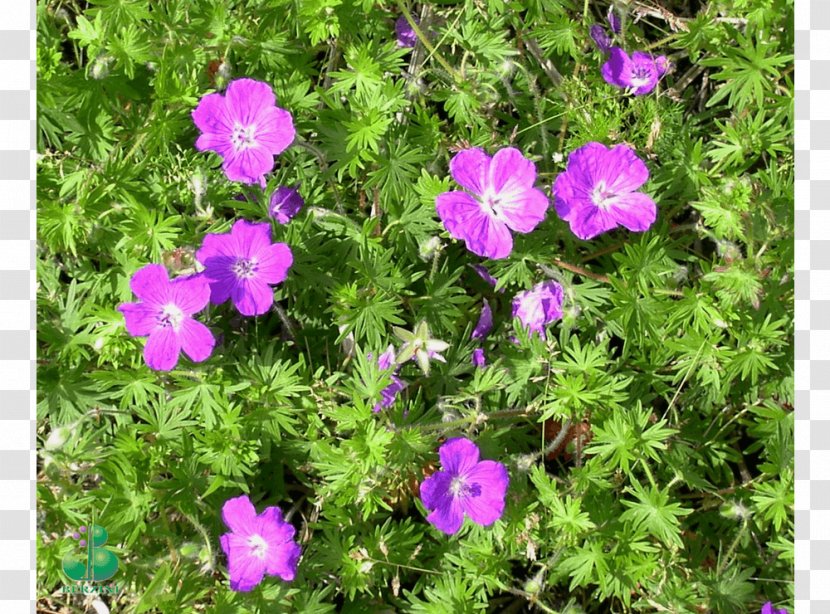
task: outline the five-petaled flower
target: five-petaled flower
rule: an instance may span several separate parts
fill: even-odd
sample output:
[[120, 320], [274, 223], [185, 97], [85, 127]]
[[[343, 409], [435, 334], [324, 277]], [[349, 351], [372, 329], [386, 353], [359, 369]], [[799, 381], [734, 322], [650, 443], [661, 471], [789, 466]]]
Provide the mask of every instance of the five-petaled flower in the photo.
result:
[[502, 516], [509, 479], [506, 467], [501, 463], [490, 460], [479, 461], [479, 449], [473, 442], [465, 438], [454, 438], [445, 442], [438, 450], [443, 469], [434, 473], [420, 484], [420, 494], [424, 505], [430, 512], [426, 520], [446, 534], [454, 534], [461, 528], [465, 514], [474, 522], [483, 526], [491, 525]]
[[281, 186], [270, 196], [269, 209], [269, 215], [273, 218], [280, 224], [286, 224], [297, 214], [304, 204], [304, 200], [297, 190], [293, 188], [285, 186]]
[[158, 264], [150, 264], [135, 272], [130, 281], [130, 288], [141, 301], [136, 303], [123, 303], [117, 308], [124, 315], [127, 331], [132, 336], [148, 336], [144, 351], [145, 361], [151, 369], [165, 371], [173, 369], [177, 363], [182, 349], [193, 362], [205, 361], [211, 354], [215, 343], [215, 337], [205, 325], [191, 317], [205, 308], [210, 296], [208, 281], [201, 275], [182, 277], [170, 281], [166, 268]]
[[555, 208], [559, 217], [568, 222], [573, 233], [580, 239], [589, 239], [621, 225], [632, 231], [645, 231], [654, 223], [657, 213], [656, 205], [650, 196], [637, 191], [649, 178], [648, 168], [632, 149], [622, 143], [610, 149], [601, 143], [591, 142], [569, 154], [567, 170], [557, 176], [553, 188]]
[[296, 530], [291, 524], [284, 521], [281, 510], [277, 507], [268, 507], [258, 515], [253, 504], [246, 494], [226, 501], [222, 509], [223, 521], [232, 531], [221, 536], [220, 540], [221, 546], [228, 560], [231, 589], [235, 591], [248, 592], [260, 583], [266, 573], [271, 576], [277, 576], [286, 581], [294, 580], [301, 551], [300, 546], [293, 539]]
[[206, 234], [202, 247], [196, 251], [195, 257], [205, 268], [204, 275], [210, 284], [210, 301], [215, 304], [220, 304], [230, 299], [241, 314], [248, 316], [260, 315], [267, 312], [273, 303], [274, 295], [270, 286], [282, 282], [293, 262], [293, 258], [290, 248], [284, 243], [271, 243], [271, 227], [269, 223], [250, 223], [244, 220], [237, 220], [228, 234]]
[[778, 609], [773, 606], [772, 602], [768, 601], [762, 607], [760, 614], [788, 614], [788, 610], [784, 608]]
[[530, 331], [539, 333], [541, 337], [545, 339], [545, 328], [548, 324], [562, 318], [563, 287], [555, 281], [546, 281], [535, 285], [530, 290], [519, 293], [514, 298], [512, 306], [512, 315], [519, 318], [523, 325], [527, 327]]
[[468, 249], [479, 256], [496, 259], [507, 257], [513, 249], [511, 230], [521, 233], [529, 233], [544, 219], [549, 203], [548, 197], [534, 186], [536, 175], [535, 165], [514, 148], [502, 148], [491, 158], [482, 149], [472, 148], [458, 152], [450, 162], [450, 172], [455, 181], [469, 192], [453, 191], [442, 193], [436, 199], [437, 212], [445, 227], [454, 238], [464, 240]]
[[611, 47], [609, 60], [602, 66], [601, 72], [604, 79], [609, 84], [625, 89], [630, 89], [634, 95], [643, 95], [652, 91], [656, 86], [659, 79], [666, 72], [668, 64], [664, 55], [656, 58], [645, 52], [636, 51], [630, 56], [622, 49], [618, 47]]
[[193, 120], [202, 133], [196, 141], [196, 147], [199, 151], [212, 150], [223, 158], [223, 169], [229, 180], [250, 184], [258, 182], [264, 190], [265, 184], [264, 175], [274, 169], [274, 156], [285, 150], [294, 141], [295, 133], [292, 118], [289, 112], [276, 106], [276, 99], [270, 86], [266, 83], [246, 78], [231, 81], [224, 95], [213, 93], [203, 96], [192, 114]]

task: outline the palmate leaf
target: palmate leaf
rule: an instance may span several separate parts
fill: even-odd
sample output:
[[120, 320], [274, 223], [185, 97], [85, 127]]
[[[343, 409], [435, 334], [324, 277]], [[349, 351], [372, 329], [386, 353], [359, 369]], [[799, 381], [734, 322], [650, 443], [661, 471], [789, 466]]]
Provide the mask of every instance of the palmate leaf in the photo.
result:
[[620, 516], [621, 521], [632, 522], [635, 527], [644, 528], [668, 546], [682, 547], [682, 542], [680, 535], [680, 518], [691, 513], [691, 509], [681, 507], [680, 503], [670, 503], [670, 496], [668, 490], [660, 490], [655, 487], [644, 488], [635, 480], [628, 492], [634, 495], [637, 501], [623, 500], [622, 504], [629, 509]]
[[604, 552], [603, 543], [598, 540], [587, 540], [573, 554], [562, 560], [560, 568], [571, 576], [570, 591], [579, 586], [584, 586], [597, 583], [599, 578], [606, 574], [608, 570], [607, 556]]
[[723, 57], [713, 57], [700, 60], [700, 65], [722, 69], [710, 77], [715, 81], [726, 81], [707, 102], [707, 107], [711, 107], [728, 97], [728, 105], [741, 110], [751, 106], [762, 107], [766, 97], [781, 77], [780, 68], [792, 62], [794, 55], [777, 53], [778, 42], [774, 41], [755, 39], [745, 36], [733, 28], [729, 28], [734, 36], [738, 45], [722, 48]]

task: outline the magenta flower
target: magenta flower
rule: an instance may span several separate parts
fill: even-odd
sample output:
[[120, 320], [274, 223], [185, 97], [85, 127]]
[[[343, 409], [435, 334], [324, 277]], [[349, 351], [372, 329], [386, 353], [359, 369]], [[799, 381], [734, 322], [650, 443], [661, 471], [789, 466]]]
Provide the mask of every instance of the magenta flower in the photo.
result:
[[270, 576], [277, 576], [286, 581], [294, 580], [301, 551], [300, 546], [293, 539], [296, 530], [291, 524], [284, 521], [281, 510], [277, 507], [268, 507], [258, 516], [253, 504], [246, 494], [226, 501], [222, 510], [223, 521], [232, 531], [221, 536], [220, 540], [221, 546], [228, 560], [231, 589], [235, 591], [248, 592], [260, 583], [266, 573]]
[[[610, 84], [625, 89], [630, 89], [634, 95], [643, 95], [652, 91], [656, 86], [659, 79], [666, 70], [661, 71], [653, 57], [648, 53], [637, 51], [630, 56], [622, 49], [618, 47], [612, 47], [610, 51], [610, 57], [601, 70], [604, 80]], [[665, 58], [661, 62], [664, 66]]]
[[228, 234], [206, 234], [201, 248], [194, 253], [196, 258], [205, 268], [204, 275], [210, 284], [210, 299], [213, 304], [221, 304], [230, 298], [236, 308], [242, 315], [253, 316], [267, 313], [274, 301], [273, 291], [270, 286], [282, 282], [293, 262], [293, 257], [289, 247], [283, 243], [271, 244], [271, 226], [267, 223], [250, 223], [244, 220], [237, 220]]
[[599, 24], [595, 24], [590, 27], [590, 35], [597, 47], [603, 54], [607, 54], [611, 47], [611, 39], [603, 27]]
[[514, 297], [512, 314], [514, 318], [518, 317], [524, 325], [532, 332], [538, 332], [542, 338], [545, 338], [545, 328], [548, 324], [561, 318], [562, 313], [563, 290], [561, 285], [553, 281], [547, 281], [537, 284], [529, 290], [519, 293]]
[[482, 339], [487, 336], [492, 329], [493, 325], [493, 318], [492, 311], [487, 300], [484, 299], [480, 317], [471, 335], [471, 339]]
[[[398, 47], [413, 48], [416, 44], [417, 40], [417, 36], [414, 30], [407, 20], [405, 16], [401, 15], [396, 21], [395, 26]], [[415, 19], [416, 23], [418, 23], [417, 17]]]
[[479, 461], [479, 449], [473, 442], [465, 438], [454, 438], [445, 442], [438, 450], [443, 469], [434, 473], [420, 484], [420, 495], [425, 507], [431, 512], [427, 517], [427, 521], [446, 534], [454, 534], [461, 528], [465, 514], [474, 522], [483, 526], [491, 525], [502, 516], [509, 479], [506, 467], [501, 463], [489, 460]]
[[762, 607], [760, 614], [788, 614], [787, 609], [783, 608], [780, 609], [774, 608], [772, 602], [768, 601]]
[[[390, 375], [392, 383], [384, 388], [381, 392], [381, 401], [375, 404], [372, 410], [375, 414], [379, 412], [384, 408], [387, 408], [393, 405], [399, 393], [406, 387], [406, 383], [397, 376], [397, 368]], [[378, 366], [383, 370], [387, 370], [396, 365], [395, 361], [396, 355], [394, 347], [390, 344], [385, 352], [378, 357]], [[372, 355], [368, 354], [371, 360]]]
[[170, 281], [166, 269], [162, 265], [150, 264], [137, 271], [130, 280], [130, 287], [141, 302], [120, 304], [118, 309], [124, 315], [127, 331], [133, 337], [148, 336], [144, 351], [145, 362], [153, 370], [168, 371], [176, 367], [181, 350], [194, 362], [204, 361], [211, 355], [215, 342], [213, 335], [205, 325], [191, 317], [205, 308], [209, 300], [210, 292], [207, 279], [200, 275], [179, 278]]
[[513, 242], [510, 230], [522, 233], [530, 233], [544, 218], [549, 202], [544, 193], [534, 187], [536, 176], [535, 165], [514, 148], [502, 148], [491, 158], [480, 149], [474, 148], [458, 152], [450, 162], [450, 172], [455, 181], [469, 192], [453, 191], [440, 194], [436, 200], [437, 213], [447, 230], [455, 238], [464, 240], [468, 249], [479, 256], [496, 259], [504, 258], [512, 252]]
[[620, 225], [632, 231], [642, 232], [649, 229], [656, 219], [657, 211], [656, 205], [650, 196], [637, 191], [649, 178], [648, 168], [628, 145], [620, 144], [610, 149], [600, 143], [590, 142], [569, 154], [567, 170], [556, 177], [553, 188], [555, 209], [560, 218], [569, 223], [572, 232], [580, 239], [591, 239]]
[[192, 114], [193, 120], [202, 133], [196, 141], [196, 147], [199, 151], [212, 150], [223, 158], [223, 169], [229, 180], [250, 184], [258, 182], [265, 189], [264, 175], [274, 169], [274, 156], [285, 150], [294, 141], [295, 133], [292, 118], [289, 112], [276, 106], [276, 99], [270, 86], [263, 82], [246, 78], [235, 80], [230, 83], [224, 95], [213, 93], [203, 96]]
[[304, 204], [304, 200], [297, 190], [284, 186], [280, 186], [272, 195], [270, 199], [269, 210], [269, 215], [275, 219], [281, 224], [286, 224], [297, 214]]
[[484, 350], [481, 348], [477, 348], [473, 351], [472, 358], [472, 363], [475, 367], [479, 368], [483, 368], [486, 364], [486, 360]]

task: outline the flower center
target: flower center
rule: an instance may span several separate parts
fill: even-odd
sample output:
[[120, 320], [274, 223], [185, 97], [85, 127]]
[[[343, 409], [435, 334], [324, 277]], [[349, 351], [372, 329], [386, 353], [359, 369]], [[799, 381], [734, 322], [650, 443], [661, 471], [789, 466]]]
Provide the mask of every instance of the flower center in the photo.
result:
[[257, 263], [256, 259], [250, 259], [240, 258], [231, 266], [231, 270], [238, 279], [249, 279], [255, 276], [257, 269]]
[[477, 483], [467, 484], [465, 479], [459, 476], [452, 479], [449, 490], [454, 497], [478, 497], [481, 493], [481, 486]]
[[485, 193], [480, 196], [479, 201], [483, 210], [487, 213], [498, 217], [500, 213], [499, 207], [501, 203], [501, 200], [498, 195], [492, 192], [488, 189]]
[[166, 305], [165, 305], [161, 313], [157, 318], [158, 325], [164, 328], [172, 327], [174, 331], [178, 331], [185, 316], [181, 309], [171, 303]]
[[236, 124], [231, 135], [231, 142], [236, 152], [241, 151], [256, 145], [255, 132], [255, 125], [243, 126], [240, 124]]
[[607, 210], [616, 201], [617, 194], [608, 190], [605, 181], [600, 181], [594, 188], [591, 194], [591, 200], [596, 206], [603, 210]]
[[258, 534], [254, 534], [248, 539], [247, 544], [251, 550], [251, 555], [260, 559], [264, 559], [268, 550], [268, 545], [264, 538]]
[[631, 76], [631, 84], [635, 87], [639, 87], [647, 84], [651, 79], [651, 69], [647, 66], [640, 65], [633, 68]]

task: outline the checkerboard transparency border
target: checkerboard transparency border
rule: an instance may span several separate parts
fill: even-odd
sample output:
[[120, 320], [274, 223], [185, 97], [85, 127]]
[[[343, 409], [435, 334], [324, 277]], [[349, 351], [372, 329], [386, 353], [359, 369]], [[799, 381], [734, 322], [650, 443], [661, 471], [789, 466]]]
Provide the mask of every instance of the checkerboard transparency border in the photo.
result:
[[795, 522], [795, 610], [796, 614], [830, 612], [830, 414], [825, 410], [830, 404], [830, 93], [830, 0], [802, 0], [796, 4], [795, 28], [796, 36], [795, 61], [795, 308]]
[[0, 171], [0, 421], [0, 601], [0, 613], [11, 614], [35, 612], [36, 589], [35, 566], [36, 521], [35, 512], [35, 362], [35, 247], [36, 83], [35, 2], [21, 0], [2, 0], [3, 19], [0, 28]]

